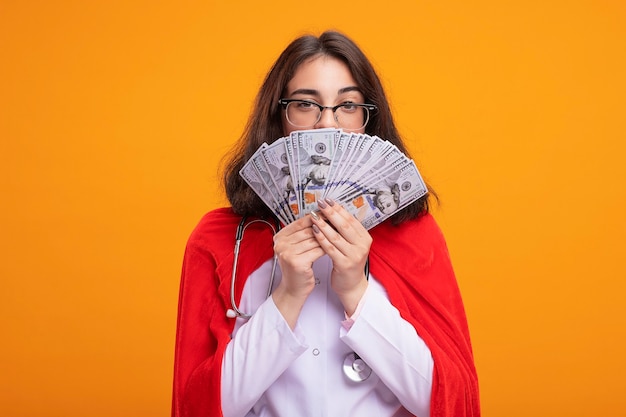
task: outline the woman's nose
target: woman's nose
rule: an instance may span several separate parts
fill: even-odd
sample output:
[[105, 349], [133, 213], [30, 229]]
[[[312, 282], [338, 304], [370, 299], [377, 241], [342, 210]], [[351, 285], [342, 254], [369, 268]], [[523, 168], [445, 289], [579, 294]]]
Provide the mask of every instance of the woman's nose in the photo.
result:
[[335, 115], [332, 109], [328, 108], [322, 109], [321, 115], [319, 121], [315, 124], [314, 128], [337, 128], [338, 124], [335, 118]]

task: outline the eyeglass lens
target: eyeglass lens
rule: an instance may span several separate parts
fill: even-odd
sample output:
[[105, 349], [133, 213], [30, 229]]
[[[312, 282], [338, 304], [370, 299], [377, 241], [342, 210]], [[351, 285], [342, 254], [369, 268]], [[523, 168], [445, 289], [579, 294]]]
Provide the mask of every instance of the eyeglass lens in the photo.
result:
[[[321, 119], [322, 111], [319, 106], [311, 103], [294, 101], [287, 104], [286, 109], [286, 116], [289, 123], [296, 127], [313, 127]], [[354, 130], [362, 129], [367, 123], [369, 119], [369, 111], [367, 107], [356, 104], [348, 104], [337, 107], [334, 111], [334, 117], [339, 127]], [[333, 110], [327, 108], [326, 110]]]

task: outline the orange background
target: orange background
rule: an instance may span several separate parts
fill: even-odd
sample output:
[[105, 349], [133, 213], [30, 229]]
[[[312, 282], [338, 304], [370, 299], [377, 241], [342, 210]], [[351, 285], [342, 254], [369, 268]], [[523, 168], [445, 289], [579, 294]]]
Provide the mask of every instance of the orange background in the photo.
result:
[[444, 201], [435, 213], [446, 235], [465, 300], [480, 379], [484, 416], [626, 416], [625, 304], [626, 123], [626, 7], [624, 1], [494, 1], [332, 2], [16, 1], [0, 0], [0, 188], [1, 194], [0, 415], [16, 417], [168, 416], [179, 274], [185, 241], [204, 211], [225, 204], [216, 180], [220, 157], [241, 131], [255, 93], [271, 63], [290, 40], [304, 32], [335, 28], [346, 32], [362, 46], [381, 74], [399, 124], [422, 171]]

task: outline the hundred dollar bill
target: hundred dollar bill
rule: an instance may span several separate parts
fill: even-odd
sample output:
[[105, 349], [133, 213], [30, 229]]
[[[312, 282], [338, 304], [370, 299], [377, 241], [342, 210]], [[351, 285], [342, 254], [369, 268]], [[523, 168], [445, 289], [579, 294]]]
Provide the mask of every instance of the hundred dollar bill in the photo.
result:
[[377, 225], [427, 193], [427, 188], [417, 168], [412, 160], [408, 160], [391, 175], [381, 177], [379, 181], [363, 189], [362, 193], [343, 200], [341, 204], [368, 230]]
[[325, 196], [332, 196], [336, 187], [341, 184], [349, 173], [354, 153], [361, 136], [361, 134], [351, 133], [348, 139], [338, 145], [343, 147], [339, 151], [341, 154], [341, 158], [334, 163], [338, 165], [332, 179], [329, 183], [325, 192]]
[[410, 160], [394, 145], [390, 144], [388, 148], [384, 150], [383, 154], [376, 158], [359, 172], [354, 176], [360, 181], [364, 183], [372, 183], [382, 176], [390, 175], [398, 169], [398, 165], [401, 165]]
[[383, 221], [390, 217], [400, 210], [427, 194], [428, 190], [426, 185], [413, 160], [409, 160], [409, 164], [404, 166], [397, 182], [400, 192], [400, 199], [397, 207], [393, 210], [386, 210], [387, 212], [381, 221]]
[[288, 164], [291, 178], [292, 178], [292, 186], [294, 190], [296, 205], [296, 210], [292, 210], [298, 219], [301, 215], [300, 191], [298, 188], [298, 181], [300, 169], [297, 152], [297, 143], [298, 131], [294, 131], [289, 136], [282, 138], [284, 142], [287, 155]]
[[287, 147], [286, 138], [280, 138], [263, 149], [261, 153], [265, 161], [273, 182], [277, 190], [280, 194], [281, 201], [289, 207], [293, 220], [299, 218], [299, 209], [297, 197], [294, 186], [294, 182], [291, 173], [291, 168], [289, 164], [289, 158], [287, 154]]
[[394, 176], [404, 168], [410, 161], [406, 158], [396, 161], [375, 171], [375, 175], [370, 175], [367, 179], [363, 178], [357, 178], [346, 181], [342, 193], [336, 197], [336, 200], [341, 201], [347, 201], [371, 190], [374, 185], [384, 180], [393, 181]]
[[378, 180], [381, 176], [386, 176], [392, 174], [394, 170], [397, 170], [397, 165], [408, 158], [389, 142], [377, 141], [374, 145], [370, 147], [372, 154], [367, 163], [360, 166], [355, 166], [353, 171], [338, 184], [333, 191], [334, 197], [340, 199], [345, 195], [353, 193], [362, 187], [373, 183]]
[[355, 170], [351, 175], [354, 178], [361, 178], [365, 176], [367, 172], [371, 171], [373, 167], [377, 167], [380, 160], [384, 158], [389, 154], [397, 150], [395, 145], [376, 136], [369, 137], [370, 139], [368, 142], [367, 147], [362, 154], [362, 156]]
[[342, 178], [338, 181], [334, 181], [332, 189], [328, 189], [328, 194], [332, 196], [339, 195], [344, 192], [346, 187], [350, 188], [353, 182], [362, 178], [365, 172], [369, 171], [372, 167], [376, 165], [384, 153], [386, 149], [392, 146], [389, 142], [383, 141], [379, 138], [375, 136], [361, 135], [355, 144], [355, 148], [351, 156], [351, 160], [346, 163], [346, 168], [342, 173]]
[[342, 165], [342, 159], [349, 142], [352, 138], [352, 134], [340, 131], [335, 148], [333, 159], [330, 166], [328, 177], [324, 194], [325, 198], [332, 187], [335, 181], [336, 181], [337, 173]]
[[262, 154], [262, 151], [267, 148], [267, 144], [261, 149], [255, 153], [251, 159], [253, 165], [262, 181], [270, 191], [270, 195], [273, 202], [286, 220], [289, 223], [295, 220], [287, 203], [282, 197], [282, 192], [276, 188], [276, 186], [272, 179], [272, 175], [268, 167]]
[[364, 148], [370, 143], [371, 136], [363, 134], [353, 134], [351, 137], [351, 141], [348, 145], [346, 158], [342, 161], [342, 165], [334, 182], [329, 187], [326, 193], [333, 193], [332, 189], [336, 189], [342, 185], [346, 178], [350, 178], [359, 167], [360, 161], [364, 152]]
[[[246, 162], [239, 172], [240, 175], [244, 180], [266, 205], [278, 218], [284, 224], [288, 224], [287, 218], [274, 200], [270, 189], [266, 185], [260, 176], [254, 165], [251, 158], [250, 160]], [[263, 149], [263, 146], [256, 151], [259, 152]]]
[[296, 188], [300, 193], [301, 214], [303, 215], [317, 209], [317, 200], [322, 198], [325, 188], [328, 174], [334, 153], [338, 135], [338, 129], [316, 129], [318, 130], [300, 131], [298, 135], [297, 146], [297, 160], [300, 168], [299, 171]]

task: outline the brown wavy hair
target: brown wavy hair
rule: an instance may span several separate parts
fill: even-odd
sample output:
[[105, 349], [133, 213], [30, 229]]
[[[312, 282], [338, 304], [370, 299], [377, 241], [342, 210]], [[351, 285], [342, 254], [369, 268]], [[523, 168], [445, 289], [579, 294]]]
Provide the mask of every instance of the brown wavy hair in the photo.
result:
[[[251, 115], [240, 139], [225, 157], [225, 166], [223, 179], [225, 191], [235, 213], [242, 215], [265, 217], [273, 216], [271, 211], [239, 175], [239, 171], [263, 142], [270, 143], [283, 136], [282, 111], [278, 101], [285, 94], [287, 85], [302, 63], [319, 56], [329, 56], [340, 60], [347, 65], [360, 90], [364, 94], [365, 102], [377, 105], [377, 110], [371, 113], [365, 132], [370, 135], [376, 135], [394, 144], [409, 157], [409, 153], [396, 128], [383, 87], [371, 63], [360, 49], [351, 39], [340, 33], [332, 31], [326, 31], [319, 36], [307, 35], [295, 39], [280, 55], [268, 73], [257, 95]], [[437, 198], [429, 186], [430, 193], [401, 210], [392, 217], [393, 223], [397, 224], [429, 212], [429, 195]]]

